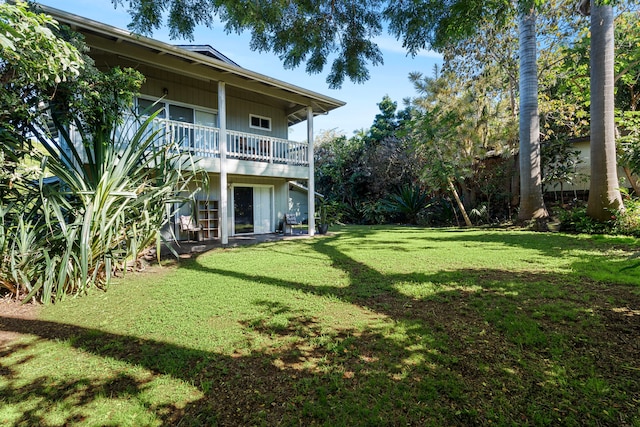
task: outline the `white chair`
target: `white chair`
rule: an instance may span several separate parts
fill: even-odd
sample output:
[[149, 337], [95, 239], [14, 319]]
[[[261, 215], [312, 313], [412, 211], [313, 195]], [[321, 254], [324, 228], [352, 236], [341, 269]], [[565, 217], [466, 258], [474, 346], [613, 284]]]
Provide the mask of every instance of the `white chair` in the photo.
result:
[[194, 233], [195, 240], [199, 240], [199, 233], [203, 228], [197, 225], [194, 218], [190, 215], [181, 215], [179, 218], [179, 224], [181, 232], [187, 232], [190, 238], [190, 233]]

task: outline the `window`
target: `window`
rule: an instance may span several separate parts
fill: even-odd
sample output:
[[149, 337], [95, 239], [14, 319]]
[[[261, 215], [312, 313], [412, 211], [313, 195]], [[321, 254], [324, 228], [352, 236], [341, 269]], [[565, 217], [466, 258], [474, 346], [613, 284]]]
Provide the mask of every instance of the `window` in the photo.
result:
[[173, 105], [169, 105], [169, 116], [170, 120], [188, 123], [194, 123], [194, 110], [191, 108], [181, 106]]
[[195, 109], [189, 106], [175, 104], [149, 100], [144, 98], [137, 98], [137, 110], [139, 115], [149, 115], [159, 110], [157, 117], [161, 119], [166, 117], [167, 111], [170, 120], [188, 123], [193, 123], [210, 127], [218, 127], [217, 113], [213, 110], [209, 111]]
[[156, 117], [159, 118], [165, 118], [165, 104], [162, 102], [153, 101], [141, 98], [138, 98], [138, 114], [143, 115], [150, 115], [154, 113], [159, 110], [161, 110]]
[[271, 120], [270, 118], [254, 115], [250, 115], [250, 128], [254, 128], [271, 131]]
[[218, 127], [217, 115], [215, 113], [197, 110], [195, 112], [195, 123], [201, 125], [212, 127]]

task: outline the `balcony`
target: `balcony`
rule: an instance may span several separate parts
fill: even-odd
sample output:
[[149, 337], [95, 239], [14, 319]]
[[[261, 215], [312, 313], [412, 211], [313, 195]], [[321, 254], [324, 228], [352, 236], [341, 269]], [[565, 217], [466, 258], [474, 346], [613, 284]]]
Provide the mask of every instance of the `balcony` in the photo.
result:
[[[226, 130], [226, 156], [229, 160], [233, 159], [242, 161], [259, 162], [270, 164], [308, 167], [308, 144], [304, 142], [298, 142], [272, 137], [230, 130]], [[220, 129], [212, 127], [163, 119], [154, 119], [152, 125], [153, 131], [159, 130], [159, 134], [164, 136], [160, 143], [170, 143], [175, 144], [181, 152], [188, 153], [194, 156], [206, 159], [220, 159]]]

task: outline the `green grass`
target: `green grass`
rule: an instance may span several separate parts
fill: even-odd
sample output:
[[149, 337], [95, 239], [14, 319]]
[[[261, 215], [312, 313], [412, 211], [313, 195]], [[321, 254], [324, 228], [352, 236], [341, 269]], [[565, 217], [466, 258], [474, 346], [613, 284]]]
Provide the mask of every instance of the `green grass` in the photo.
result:
[[620, 270], [633, 262], [626, 258], [638, 248], [638, 241], [630, 238], [500, 231], [390, 227], [343, 227], [324, 237], [217, 250], [178, 265], [126, 276], [107, 290], [44, 308], [37, 320], [19, 321], [0, 317], [2, 328], [31, 334], [0, 352], [0, 425], [345, 425], [640, 425], [640, 373], [638, 340], [640, 333], [640, 269]]

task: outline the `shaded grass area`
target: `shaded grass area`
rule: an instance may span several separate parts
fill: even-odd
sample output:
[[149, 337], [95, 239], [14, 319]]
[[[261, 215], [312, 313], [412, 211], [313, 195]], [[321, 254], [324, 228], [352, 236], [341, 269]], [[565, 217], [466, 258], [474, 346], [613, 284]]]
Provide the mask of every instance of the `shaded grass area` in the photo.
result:
[[638, 246], [637, 239], [503, 231], [382, 227], [344, 227], [329, 236], [210, 252], [178, 266], [124, 278], [109, 290], [47, 308], [36, 321], [0, 317], [1, 328], [29, 334], [0, 353], [0, 425], [468, 425], [640, 425], [640, 270], [620, 270], [633, 262], [626, 259]]

